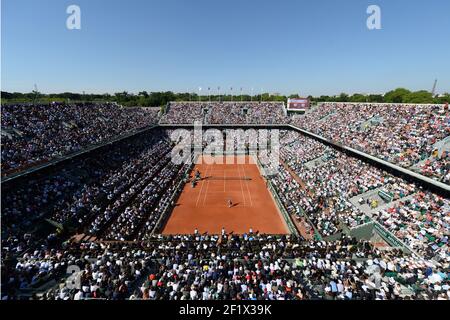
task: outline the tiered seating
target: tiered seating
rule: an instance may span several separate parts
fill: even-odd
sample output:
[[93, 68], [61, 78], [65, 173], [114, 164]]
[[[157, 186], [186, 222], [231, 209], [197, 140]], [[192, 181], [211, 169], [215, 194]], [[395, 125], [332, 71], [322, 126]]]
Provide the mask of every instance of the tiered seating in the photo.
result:
[[[449, 166], [448, 151], [437, 154], [435, 145], [450, 135], [450, 113], [441, 105], [418, 105], [410, 104], [406, 105], [354, 103], [323, 103], [311, 112], [294, 120], [293, 124], [317, 134], [340, 143], [363, 151], [401, 166], [414, 169], [426, 175], [448, 183]], [[427, 163], [417, 168], [413, 167], [416, 163], [429, 159]]]
[[[279, 165], [278, 174], [273, 177], [272, 181], [278, 190], [280, 196], [289, 212], [298, 216], [305, 213], [322, 236], [329, 236], [340, 231], [339, 225], [341, 221], [350, 227], [354, 227], [372, 217], [392, 231], [396, 236], [412, 246], [426, 257], [431, 259], [448, 250], [446, 236], [449, 232], [449, 228], [445, 221], [450, 218], [448, 207], [448, 202], [437, 195], [429, 192], [425, 192], [419, 187], [340, 152], [324, 145], [317, 141], [306, 137], [296, 132], [282, 132], [280, 160], [287, 166]], [[379, 195], [385, 195], [385, 199], [378, 203], [375, 207], [363, 209], [354, 205], [350, 200], [372, 191]], [[420, 236], [420, 232], [428, 232], [428, 225], [432, 225], [431, 230], [433, 241], [427, 240]], [[373, 195], [365, 196], [364, 201], [369, 201]], [[429, 224], [425, 220], [425, 212], [428, 212]], [[412, 195], [421, 200], [409, 200]], [[297, 180], [302, 181], [302, 186]]]
[[146, 127], [158, 121], [158, 112], [153, 109], [135, 108], [124, 108], [117, 105], [109, 104], [39, 105], [8, 105], [2, 106], [2, 175], [7, 175], [83, 149], [94, 144], [99, 144], [137, 129]]
[[171, 102], [168, 107], [168, 111], [161, 117], [161, 123], [168, 124], [193, 124], [196, 120], [206, 124], [278, 124], [289, 122], [284, 113], [284, 107], [283, 103], [271, 102], [197, 102]]
[[104, 244], [100, 243], [74, 243], [64, 248], [47, 251], [43, 249], [24, 254], [16, 265], [6, 265], [2, 272], [10, 280], [2, 291], [3, 299], [13, 299], [20, 290], [41, 284], [64, 276], [64, 266], [68, 264], [78, 266], [80, 270], [76, 275], [82, 287], [70, 288], [63, 284], [46, 291], [41, 299], [58, 300], [101, 299], [116, 300], [131, 299], [164, 300], [284, 300], [327, 299], [345, 300], [364, 299], [405, 299], [404, 288], [410, 288], [409, 297], [416, 299], [448, 299], [449, 279], [441, 278], [447, 266], [433, 267], [422, 260], [408, 256], [397, 250], [381, 251], [364, 241], [360, 242], [345, 237], [333, 242], [305, 242], [291, 236], [275, 237], [250, 233], [242, 236], [231, 235], [215, 236], [206, 235], [158, 236], [145, 243]]
[[[13, 299], [42, 285], [57, 284], [44, 292], [43, 299], [205, 299], [283, 299], [287, 300], [320, 298], [333, 299], [402, 299], [408, 290], [412, 299], [450, 299], [448, 245], [450, 202], [444, 198], [296, 132], [281, 131], [281, 162], [270, 181], [290, 215], [304, 214], [323, 239], [338, 238], [331, 241], [306, 241], [301, 237], [260, 235], [252, 232], [242, 235], [189, 235], [169, 236], [155, 235], [160, 220], [167, 213], [166, 209], [189, 165], [178, 165], [171, 162], [169, 156], [173, 145], [168, 136], [172, 131], [157, 129], [115, 144], [89, 157], [75, 159], [44, 174], [36, 173], [31, 180], [2, 189], [2, 299]], [[376, 249], [371, 243], [339, 236], [343, 224], [351, 228], [359, 226], [367, 218], [374, 219], [421, 256], [411, 256], [391, 248]], [[81, 288], [71, 289], [61, 284], [66, 276], [66, 265], [77, 265], [80, 269]], [[365, 203], [381, 194], [386, 198], [372, 208]], [[85, 233], [70, 244], [67, 240], [78, 233]], [[354, 202], [354, 198], [363, 198], [360, 205]], [[55, 225], [61, 225], [60, 230], [53, 232]]]

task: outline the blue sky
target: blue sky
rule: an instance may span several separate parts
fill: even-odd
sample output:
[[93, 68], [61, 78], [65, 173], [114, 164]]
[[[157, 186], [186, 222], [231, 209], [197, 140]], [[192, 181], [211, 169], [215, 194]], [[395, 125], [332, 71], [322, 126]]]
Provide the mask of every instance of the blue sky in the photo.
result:
[[[262, 87], [265, 92], [296, 93], [303, 95], [337, 94], [341, 92], [381, 93], [396, 87], [406, 87], [413, 90], [431, 89], [434, 79], [438, 79], [438, 92], [450, 91], [450, 0], [411, 1], [401, 0], [311, 0], [229, 0], [225, 1], [205, 0], [2, 0], [1, 69], [2, 91], [30, 92], [36, 82], [41, 92], [63, 92], [110, 93], [126, 90], [130, 92], [170, 90], [175, 91], [193, 91], [200, 87], [244, 88], [247, 93], [252, 86], [257, 94]], [[366, 26], [367, 8], [371, 3], [381, 7], [382, 30], [368, 30]], [[66, 25], [66, 9], [71, 3], [81, 7], [81, 30], [67, 30]]]

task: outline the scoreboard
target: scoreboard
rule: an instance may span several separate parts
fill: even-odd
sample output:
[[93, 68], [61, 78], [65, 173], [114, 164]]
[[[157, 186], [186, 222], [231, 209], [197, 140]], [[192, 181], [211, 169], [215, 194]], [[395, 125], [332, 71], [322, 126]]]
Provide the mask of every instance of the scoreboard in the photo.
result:
[[288, 111], [305, 112], [310, 107], [310, 103], [309, 99], [305, 98], [296, 98], [294, 99], [288, 99], [287, 108]]

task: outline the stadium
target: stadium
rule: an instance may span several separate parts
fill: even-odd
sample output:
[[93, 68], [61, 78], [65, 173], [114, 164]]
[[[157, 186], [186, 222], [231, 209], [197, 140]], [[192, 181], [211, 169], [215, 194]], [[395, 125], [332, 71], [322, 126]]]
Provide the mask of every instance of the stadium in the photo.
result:
[[[431, 299], [446, 298], [448, 262], [449, 174], [443, 175], [440, 167], [448, 168], [448, 156], [434, 157], [432, 153], [439, 146], [448, 153], [449, 114], [446, 105], [338, 104], [324, 103], [313, 107], [300, 116], [292, 117], [285, 103], [269, 102], [170, 102], [163, 111], [125, 108], [115, 104], [40, 105], [24, 107], [13, 105], [2, 108], [2, 129], [10, 134], [3, 142], [2, 219], [2, 292], [21, 298], [33, 296], [42, 299], [328, 299]], [[404, 115], [396, 110], [406, 108], [414, 115], [408, 123], [421, 128], [420, 122], [440, 123], [431, 134], [434, 145], [418, 145], [416, 150], [394, 140], [391, 147], [402, 147], [403, 157], [385, 158], [386, 149], [377, 154], [370, 151], [384, 145], [375, 139], [384, 128], [371, 120], [365, 130], [352, 132], [356, 141], [361, 133], [371, 144], [360, 151], [345, 142], [330, 140], [324, 117], [338, 117], [342, 128], [353, 128], [351, 123], [370, 117], [370, 108], [385, 110], [384, 121], [395, 123]], [[29, 117], [44, 119], [57, 112], [61, 121], [45, 129], [60, 138], [44, 145], [47, 133], [41, 131], [41, 122], [29, 123]], [[119, 126], [131, 131], [122, 137], [106, 131], [111, 125], [100, 125], [105, 121], [121, 121]], [[82, 125], [74, 119], [82, 112], [94, 113], [93, 121]], [[105, 141], [85, 142], [84, 131], [100, 137], [110, 134]], [[78, 143], [73, 150], [64, 150], [66, 138]], [[354, 110], [350, 118], [338, 114], [349, 108]], [[278, 161], [266, 160], [270, 153], [277, 153]], [[213, 139], [231, 141], [226, 144], [212, 143]], [[348, 139], [349, 131], [341, 131], [342, 137]], [[136, 128], [134, 118], [140, 118], [140, 127]], [[79, 282], [80, 288], [73, 287], [71, 281]], [[174, 161], [179, 153], [184, 161]], [[67, 273], [68, 265], [77, 272]], [[422, 164], [413, 161], [420, 155]], [[420, 150], [428, 150], [427, 159]], [[60, 123], [72, 123], [70, 128]]]
[[[1, 133], [1, 300], [50, 302], [83, 300], [83, 305], [113, 301], [188, 302], [187, 306], [206, 306], [205, 302], [269, 303], [281, 300], [299, 301], [422, 300], [450, 300], [450, 120], [446, 48], [434, 53], [432, 64], [423, 63], [424, 52], [435, 45], [448, 3], [417, 7], [434, 11], [435, 22], [426, 28], [435, 42], [407, 51], [394, 40], [401, 33], [425, 35], [420, 27], [407, 31], [393, 22], [418, 21], [401, 16], [395, 5], [381, 0], [388, 24], [380, 31], [376, 6], [356, 1], [328, 4], [327, 19], [314, 16], [321, 7], [290, 0], [277, 7], [231, 1], [240, 9], [225, 11], [225, 4], [139, 1], [129, 7], [119, 1], [108, 7], [82, 0], [77, 5], [24, 3], [20, 1], [4, 3], [2, 50]], [[346, 31], [358, 44], [336, 43]], [[308, 42], [291, 40], [303, 31]], [[338, 26], [332, 12], [343, 13]], [[420, 90], [431, 81], [432, 90]], [[312, 12], [300, 19], [297, 12]], [[181, 309], [165, 310], [180, 315]], [[192, 36], [202, 31], [202, 39]], [[67, 22], [58, 30], [59, 21]]]

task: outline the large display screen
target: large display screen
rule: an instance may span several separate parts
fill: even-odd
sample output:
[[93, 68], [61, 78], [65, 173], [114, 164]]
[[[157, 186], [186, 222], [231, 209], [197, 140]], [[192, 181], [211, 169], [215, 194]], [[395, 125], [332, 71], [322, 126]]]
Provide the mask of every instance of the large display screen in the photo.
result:
[[296, 99], [289, 99], [288, 102], [288, 110], [293, 111], [301, 111], [305, 110], [309, 108], [310, 104], [309, 100], [305, 98], [298, 98]]

